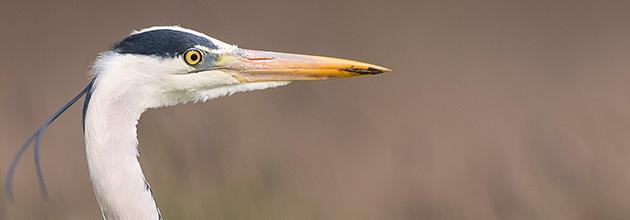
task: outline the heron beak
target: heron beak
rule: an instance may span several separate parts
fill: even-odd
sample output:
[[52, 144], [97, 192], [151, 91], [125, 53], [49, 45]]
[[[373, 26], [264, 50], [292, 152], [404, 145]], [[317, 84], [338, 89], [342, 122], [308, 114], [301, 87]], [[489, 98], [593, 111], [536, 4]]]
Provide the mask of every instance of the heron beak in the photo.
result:
[[390, 69], [376, 65], [356, 61], [334, 58], [306, 55], [284, 53], [241, 49], [235, 49], [234, 51], [220, 55], [216, 66], [223, 69], [232, 70], [233, 76], [242, 82], [277, 81], [310, 80], [319, 80], [335, 78], [344, 78], [365, 75], [375, 75], [390, 71]]

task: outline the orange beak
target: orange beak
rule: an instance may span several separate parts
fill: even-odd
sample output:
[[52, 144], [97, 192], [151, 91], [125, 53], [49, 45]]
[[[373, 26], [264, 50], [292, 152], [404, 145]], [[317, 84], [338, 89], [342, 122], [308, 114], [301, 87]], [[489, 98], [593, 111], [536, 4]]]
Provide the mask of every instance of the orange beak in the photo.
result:
[[234, 77], [243, 82], [274, 81], [315, 80], [319, 80], [335, 78], [343, 78], [366, 75], [374, 75], [384, 73], [392, 70], [387, 68], [372, 64], [349, 60], [317, 56], [284, 53], [242, 49], [235, 49], [233, 52], [220, 55], [216, 66], [233, 73]]

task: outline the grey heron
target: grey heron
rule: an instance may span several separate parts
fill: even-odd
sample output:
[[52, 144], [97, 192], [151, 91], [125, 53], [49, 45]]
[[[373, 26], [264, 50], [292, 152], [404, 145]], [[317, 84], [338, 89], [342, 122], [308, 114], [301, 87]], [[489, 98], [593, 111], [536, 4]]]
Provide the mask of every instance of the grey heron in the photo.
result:
[[112, 220], [127, 219], [139, 220], [148, 219], [162, 219], [151, 189], [144, 175], [138, 160], [138, 142], [136, 128], [140, 115], [148, 109], [164, 107], [189, 102], [201, 102], [235, 93], [283, 86], [294, 80], [317, 80], [379, 74], [390, 70], [380, 66], [356, 61], [316, 56], [242, 49], [234, 45], [228, 44], [199, 32], [177, 26], [157, 26], [133, 32], [98, 57], [92, 69], [92, 78], [88, 86], [51, 116], [26, 142], [18, 151], [6, 177], [5, 194], [12, 200], [12, 178], [20, 158], [33, 142], [36, 172], [39, 180], [41, 193], [46, 199], [46, 190], [39, 162], [40, 141], [46, 128], [84, 95], [83, 122], [87, 164], [92, 185], [104, 219]]

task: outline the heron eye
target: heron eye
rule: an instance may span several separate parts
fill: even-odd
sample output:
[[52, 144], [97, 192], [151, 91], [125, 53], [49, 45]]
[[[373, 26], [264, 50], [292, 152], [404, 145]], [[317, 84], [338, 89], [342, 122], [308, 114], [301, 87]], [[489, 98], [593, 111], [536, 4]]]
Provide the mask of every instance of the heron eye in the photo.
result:
[[193, 66], [199, 64], [202, 60], [202, 53], [200, 50], [196, 49], [188, 49], [184, 54], [184, 61], [189, 65]]

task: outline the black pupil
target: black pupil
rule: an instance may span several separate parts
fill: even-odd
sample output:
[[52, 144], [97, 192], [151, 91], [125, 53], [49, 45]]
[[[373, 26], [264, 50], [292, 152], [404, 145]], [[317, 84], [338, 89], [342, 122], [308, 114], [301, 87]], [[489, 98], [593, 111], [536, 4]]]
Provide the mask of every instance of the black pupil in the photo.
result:
[[192, 61], [197, 61], [198, 59], [198, 55], [196, 54], [192, 54], [190, 58], [191, 58]]

